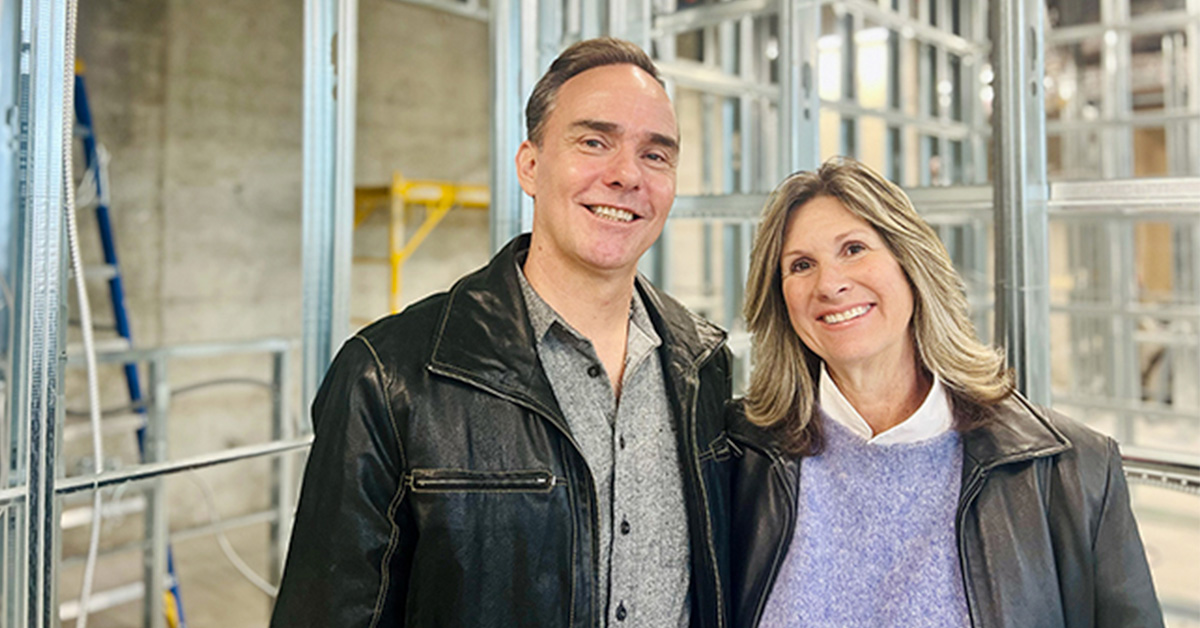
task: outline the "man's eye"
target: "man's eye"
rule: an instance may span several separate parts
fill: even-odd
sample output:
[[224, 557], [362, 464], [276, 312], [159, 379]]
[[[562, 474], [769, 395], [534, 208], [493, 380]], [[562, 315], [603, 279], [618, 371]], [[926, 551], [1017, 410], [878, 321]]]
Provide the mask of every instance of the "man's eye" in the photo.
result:
[[603, 142], [598, 139], [585, 139], [583, 143], [588, 147], [593, 148], [603, 148]]

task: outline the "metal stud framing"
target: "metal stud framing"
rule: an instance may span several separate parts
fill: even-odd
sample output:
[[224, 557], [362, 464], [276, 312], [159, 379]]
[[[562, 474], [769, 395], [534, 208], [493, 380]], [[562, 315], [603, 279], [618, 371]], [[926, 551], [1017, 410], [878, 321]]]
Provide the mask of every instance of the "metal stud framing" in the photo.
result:
[[[516, 184], [511, 160], [523, 136], [521, 108], [533, 83], [561, 48], [581, 38], [613, 32], [652, 50], [677, 101], [686, 94], [702, 103], [704, 136], [684, 140], [706, 148], [697, 191], [679, 198], [667, 232], [675, 243], [697, 241], [700, 247], [660, 245], [648, 259], [651, 277], [663, 284], [680, 281], [679, 269], [704, 275], [699, 295], [675, 291], [737, 332], [737, 309], [753, 225], [767, 191], [787, 173], [820, 163], [822, 133], [838, 133], [837, 150], [867, 152], [866, 128], [883, 121], [886, 174], [903, 182], [936, 227], [968, 280], [977, 312], [988, 313], [989, 239], [996, 246], [995, 326], [1034, 401], [1049, 402], [1047, 220], [1069, 223], [1070, 263], [1109, 264], [1092, 272], [1106, 302], [1056, 304], [1054, 313], [1097, 322], [1105, 357], [1124, 357], [1100, 380], [1114, 382], [1112, 398], [1079, 399], [1080, 384], [1058, 401], [1125, 416], [1122, 437], [1137, 444], [1141, 417], [1194, 418], [1187, 408], [1144, 402], [1133, 363], [1146, 343], [1166, 344], [1176, 369], [1200, 368], [1195, 309], [1200, 280], [1200, 230], [1191, 201], [1176, 194], [1196, 179], [1096, 190], [1046, 184], [1042, 35], [1055, 47], [1100, 38], [1100, 98], [1094, 111], [1076, 100], [1048, 125], [1066, 172], [1130, 178], [1139, 166], [1131, 160], [1138, 127], [1165, 128], [1170, 175], [1196, 177], [1200, 169], [1200, 63], [1193, 63], [1200, 36], [1200, 0], [1185, 0], [1185, 8], [1160, 15], [1133, 15], [1131, 0], [1101, 0], [1101, 22], [1043, 33], [1042, 4], [1036, 0], [984, 3], [947, 0], [733, 0], [684, 8], [657, 0], [494, 0], [490, 4], [494, 70], [492, 248], [530, 226], [531, 206]], [[14, 321], [5, 448], [14, 454], [0, 471], [0, 623], [17, 628], [47, 628], [56, 624], [57, 547], [55, 461], [61, 382], [63, 281], [61, 160], [65, 15], [61, 2], [25, 0], [19, 4], [19, 141]], [[353, 172], [357, 2], [353, 0], [305, 0], [304, 397], [306, 404], [345, 333]], [[1139, 301], [1140, 289], [1128, 272], [1136, 262], [1138, 220], [1173, 224], [1175, 302], [1155, 307]], [[1135, 73], [1132, 42], [1145, 33], [1163, 34], [1164, 112], [1139, 112], [1130, 95]], [[852, 71], [863, 50], [854, 37], [878, 26], [895, 61], [886, 106], [869, 106]], [[823, 100], [820, 93], [823, 37], [839, 37], [841, 92]], [[1160, 333], [1137, 326], [1146, 317], [1183, 323]], [[680, 43], [685, 36], [699, 41], [697, 59], [685, 58]], [[678, 264], [691, 249], [706, 251], [704, 264]], [[1083, 68], [1065, 64], [1060, 75], [1082, 83]], [[834, 113], [840, 122], [833, 131], [820, 127], [821, 112]], [[987, 186], [989, 142], [996, 146], [992, 189]], [[992, 125], [986, 123], [988, 89], [997, 95]], [[735, 333], [731, 345], [745, 357], [747, 339]], [[272, 507], [281, 513], [292, 496], [281, 492]], [[989, 10], [996, 29], [994, 42], [984, 32]], [[275, 548], [286, 535], [286, 524], [272, 530]], [[275, 440], [289, 444], [290, 428], [279, 427]], [[275, 466], [276, 479], [292, 475], [285, 462]], [[988, 55], [997, 59], [989, 85]], [[1078, 339], [1096, 337], [1079, 325]], [[157, 557], [146, 568], [160, 575]]]
[[357, 0], [305, 0], [305, 38], [303, 227], [304, 303], [303, 313], [304, 353], [303, 390], [304, 408], [308, 406], [328, 365], [349, 332], [349, 298], [353, 224], [355, 122], [355, 102], [357, 86]]
[[1035, 403], [1050, 405], [1049, 312], [1045, 157], [1044, 152], [1044, 116], [1042, 87], [1044, 72], [1042, 36], [1044, 8], [1040, 0], [1015, 0], [994, 3], [994, 20], [997, 25], [995, 45], [997, 58], [996, 131], [996, 334], [1016, 372], [1019, 388]]
[[63, 134], [66, 7], [60, 2], [26, 0], [21, 7], [18, 150], [17, 263], [14, 269], [15, 325], [12, 345], [14, 372], [10, 373], [9, 418], [21, 426], [16, 432], [27, 440], [17, 444], [18, 454], [11, 462], [9, 482], [22, 496], [4, 515], [7, 546], [4, 551], [6, 585], [3, 623], [16, 627], [49, 627], [57, 620], [56, 574], [57, 538], [55, 484], [60, 392], [62, 379], [60, 354], [64, 334], [61, 319], [66, 258], [63, 252]]

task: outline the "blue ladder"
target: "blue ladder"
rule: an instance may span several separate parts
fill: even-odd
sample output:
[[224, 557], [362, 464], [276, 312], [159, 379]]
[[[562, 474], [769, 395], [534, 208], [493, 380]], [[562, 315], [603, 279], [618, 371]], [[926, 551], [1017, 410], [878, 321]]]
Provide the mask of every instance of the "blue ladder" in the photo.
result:
[[[110, 217], [107, 194], [104, 184], [95, 132], [83, 76], [84, 64], [77, 59], [74, 88], [75, 113], [77, 122], [76, 133], [82, 140], [86, 169], [93, 177], [96, 201], [95, 213], [102, 245], [104, 262], [108, 269], [108, 284], [116, 331], [132, 348], [133, 342], [126, 305], [125, 295]], [[173, 552], [168, 544], [167, 557], [167, 569], [171, 579], [168, 595], [167, 614], [172, 628], [187, 628], [173, 560]], [[137, 408], [139, 414], [146, 415], [136, 363], [126, 363], [123, 367], [130, 400]], [[140, 457], [145, 461], [145, 427], [143, 418], [143, 425], [137, 429], [137, 439]], [[153, 595], [153, 591], [146, 591], [144, 595]]]

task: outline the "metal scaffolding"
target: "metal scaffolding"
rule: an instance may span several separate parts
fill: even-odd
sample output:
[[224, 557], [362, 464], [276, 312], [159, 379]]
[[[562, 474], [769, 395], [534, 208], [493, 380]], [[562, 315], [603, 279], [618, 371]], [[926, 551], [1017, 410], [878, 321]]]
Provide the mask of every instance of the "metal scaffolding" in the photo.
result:
[[[511, 160], [524, 136], [522, 106], [536, 80], [563, 46], [605, 32], [635, 41], [652, 52], [663, 71], [684, 131], [678, 198], [663, 237], [643, 263], [644, 272], [696, 310], [730, 329], [738, 382], [749, 376], [750, 343], [739, 313], [750, 245], [764, 196], [785, 175], [839, 153], [854, 154], [901, 184], [938, 232], [964, 277], [978, 330], [1005, 346], [1030, 396], [1115, 433], [1130, 458], [1131, 477], [1194, 487], [1196, 479], [1154, 465], [1200, 465], [1195, 445], [1200, 418], [1200, 84], [1200, 0], [1101, 0], [1093, 14], [1066, 0], [981, 3], [951, 0], [731, 0], [720, 2], [649, 0], [492, 0], [488, 5], [492, 49], [491, 228], [493, 249], [530, 226], [533, 206], [518, 187]], [[61, 496], [133, 479], [153, 488], [167, 472], [260, 456], [276, 456], [276, 479], [292, 476], [288, 454], [307, 442], [282, 421], [268, 443], [184, 460], [151, 462], [115, 475], [56, 478], [61, 409], [63, 329], [62, 172], [65, 16], [61, 2], [24, 0], [1, 4], [0, 58], [17, 78], [15, 94], [0, 88], [6, 110], [17, 111], [18, 154], [3, 154], [0, 188], [13, 197], [11, 303], [3, 384], [5, 414], [0, 433], [0, 624], [17, 628], [48, 628], [58, 623], [59, 513]], [[346, 332], [353, 205], [357, 0], [305, 0], [303, 406], [308, 402]], [[272, 547], [281, 552], [291, 494], [276, 482]], [[479, 2], [414, 1], [482, 18]], [[166, 543], [161, 504], [151, 499], [152, 546]], [[162, 576], [155, 557], [146, 581]], [[147, 623], [162, 620], [152, 608]]]

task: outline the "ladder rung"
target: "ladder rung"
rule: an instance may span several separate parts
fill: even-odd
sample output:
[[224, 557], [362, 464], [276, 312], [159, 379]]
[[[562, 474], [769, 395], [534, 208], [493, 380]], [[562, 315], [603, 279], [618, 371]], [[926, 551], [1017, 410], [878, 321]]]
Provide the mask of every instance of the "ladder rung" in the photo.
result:
[[[131, 348], [131, 344], [128, 339], [121, 337], [113, 337], [115, 338], [100, 339], [95, 341], [95, 349], [98, 354], [103, 353], [126, 351]], [[69, 343], [67, 347], [67, 353], [69, 357], [76, 356], [82, 356], [84, 349], [82, 343]]]
[[[89, 599], [88, 610], [89, 614], [101, 611], [142, 599], [145, 593], [145, 586], [143, 582], [139, 581], [100, 591], [94, 591]], [[61, 602], [59, 609], [59, 620], [64, 621], [76, 619], [80, 613], [80, 603], [78, 599]], [[177, 582], [169, 574], [162, 584], [164, 590], [174, 586]]]
[[[130, 410], [128, 415], [107, 417], [101, 420], [101, 428], [103, 433], [132, 434], [144, 424], [145, 419], [142, 415]], [[67, 442], [91, 436], [91, 429], [90, 422], [86, 420], [72, 420], [65, 423], [62, 428], [63, 440]]]
[[[141, 581], [128, 584], [103, 591], [95, 591], [90, 595], [88, 607], [89, 614], [104, 610], [139, 600], [144, 596], [144, 585]], [[61, 621], [67, 621], [75, 619], [79, 616], [80, 606], [80, 601], [76, 599], [62, 602], [60, 606], [59, 616]]]
[[118, 271], [117, 266], [113, 264], [105, 264], [101, 265], [86, 266], [84, 274], [87, 279], [99, 279], [108, 280], [118, 276]]
[[[102, 501], [101, 512], [102, 519], [124, 516], [144, 511], [146, 503], [144, 496], [137, 495], [117, 501]], [[90, 504], [64, 509], [61, 514], [60, 521], [61, 529], [69, 529], [89, 525], [92, 519], [93, 508]]]

